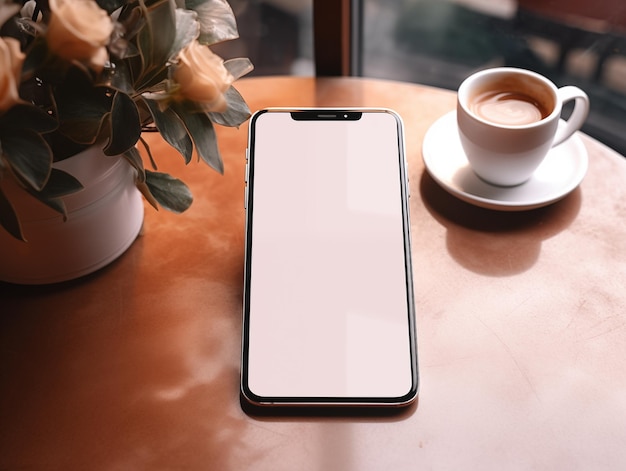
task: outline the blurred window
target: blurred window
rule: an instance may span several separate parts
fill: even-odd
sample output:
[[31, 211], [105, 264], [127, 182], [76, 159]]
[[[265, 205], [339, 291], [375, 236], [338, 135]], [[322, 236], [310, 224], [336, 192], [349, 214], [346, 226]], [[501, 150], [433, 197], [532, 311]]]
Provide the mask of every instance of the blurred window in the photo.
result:
[[312, 0], [228, 0], [236, 16], [240, 38], [213, 46], [214, 51], [226, 59], [237, 57], [249, 57], [256, 68], [250, 75], [314, 75], [312, 19]]
[[361, 74], [365, 76], [415, 82], [455, 90], [467, 75], [481, 68], [504, 65], [528, 68], [548, 76], [559, 86], [571, 84], [579, 86], [589, 94], [591, 102], [590, 115], [583, 130], [626, 156], [626, 2], [620, 0], [358, 0], [362, 11], [362, 43], [355, 53], [360, 56]]
[[[504, 65], [522, 67], [547, 75], [559, 86], [571, 84], [579, 86], [589, 94], [591, 102], [590, 115], [583, 128], [585, 132], [626, 155], [626, 1], [620, 0], [229, 0], [238, 20], [240, 39], [217, 45], [215, 49], [225, 58], [247, 56], [253, 61], [256, 70], [250, 75], [314, 75], [316, 71], [322, 75], [349, 74], [413, 82], [456, 90], [465, 77], [478, 69]], [[351, 43], [348, 73], [343, 50], [346, 42]], [[343, 18], [346, 8], [351, 9], [349, 25]], [[318, 68], [322, 60], [330, 65]]]

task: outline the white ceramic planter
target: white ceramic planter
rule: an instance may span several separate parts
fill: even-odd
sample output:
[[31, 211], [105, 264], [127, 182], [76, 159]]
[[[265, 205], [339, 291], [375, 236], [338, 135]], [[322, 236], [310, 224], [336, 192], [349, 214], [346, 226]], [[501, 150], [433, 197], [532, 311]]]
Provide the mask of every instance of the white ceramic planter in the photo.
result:
[[63, 198], [67, 208], [68, 218], [64, 223], [62, 216], [41, 203], [23, 190], [13, 181], [6, 179], [2, 181], [2, 188], [18, 212], [27, 242], [16, 240], [0, 227], [0, 280], [20, 284], [43, 284], [59, 282], [77, 278], [95, 271], [112, 262], [128, 249], [139, 233], [143, 222], [144, 208], [142, 198], [134, 183], [134, 170], [124, 158], [104, 156], [100, 148], [93, 147], [68, 159], [54, 164], [54, 166], [75, 176], [84, 186], [83, 190]]

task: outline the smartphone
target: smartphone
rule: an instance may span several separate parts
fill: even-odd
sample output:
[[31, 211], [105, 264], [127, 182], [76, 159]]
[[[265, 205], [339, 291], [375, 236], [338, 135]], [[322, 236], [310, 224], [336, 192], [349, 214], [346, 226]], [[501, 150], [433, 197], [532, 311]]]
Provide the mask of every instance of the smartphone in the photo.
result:
[[409, 405], [418, 395], [418, 372], [410, 242], [409, 199], [402, 120], [395, 112], [385, 109], [270, 109], [255, 112], [249, 123], [246, 176], [246, 220], [241, 391], [245, 403], [261, 407], [300, 406], [338, 406], [395, 407]]

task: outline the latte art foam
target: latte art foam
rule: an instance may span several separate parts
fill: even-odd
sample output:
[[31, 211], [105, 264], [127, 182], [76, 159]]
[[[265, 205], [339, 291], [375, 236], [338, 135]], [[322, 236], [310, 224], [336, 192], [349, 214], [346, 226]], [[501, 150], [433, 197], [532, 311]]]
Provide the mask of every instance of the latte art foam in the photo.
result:
[[539, 121], [548, 115], [536, 101], [530, 96], [517, 92], [510, 92], [490, 91], [477, 96], [472, 102], [471, 107], [472, 112], [484, 119], [498, 124], [511, 125], [521, 125], [530, 124]]

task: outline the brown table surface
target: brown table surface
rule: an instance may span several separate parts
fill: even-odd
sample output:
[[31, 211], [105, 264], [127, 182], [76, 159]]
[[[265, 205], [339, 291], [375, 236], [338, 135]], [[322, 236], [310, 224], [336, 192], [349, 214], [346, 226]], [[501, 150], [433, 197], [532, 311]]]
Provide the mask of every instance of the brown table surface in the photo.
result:
[[0, 470], [393, 470], [436, 469], [625, 469], [626, 458], [626, 159], [590, 138], [581, 136], [590, 155], [589, 170], [580, 188], [553, 206], [524, 213], [503, 213], [476, 208], [451, 197], [424, 172], [420, 146], [428, 126], [455, 106], [455, 93], [411, 84], [362, 79], [271, 78], [244, 79], [237, 85], [253, 110], [269, 106], [380, 106], [394, 109], [404, 118], [410, 171], [412, 234], [421, 388], [419, 405], [390, 417], [251, 417], [242, 412], [239, 401], [239, 379], [244, 243], [244, 176], [247, 127], [219, 130], [226, 171], [222, 177], [201, 164], [188, 166], [155, 135], [148, 136], [162, 168], [188, 181], [196, 198], [192, 208], [182, 216], [146, 208], [145, 232], [119, 260], [97, 273], [74, 282], [44, 287], [0, 286]]

